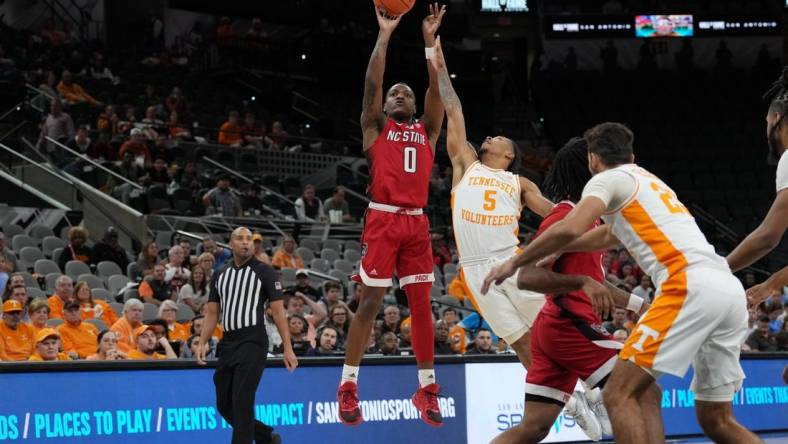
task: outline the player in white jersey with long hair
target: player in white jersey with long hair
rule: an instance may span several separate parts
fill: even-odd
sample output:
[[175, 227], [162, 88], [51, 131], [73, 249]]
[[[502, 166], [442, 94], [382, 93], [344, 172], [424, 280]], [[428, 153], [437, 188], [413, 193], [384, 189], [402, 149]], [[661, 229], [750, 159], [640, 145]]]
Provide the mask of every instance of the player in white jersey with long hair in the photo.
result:
[[[640, 444], [665, 441], [660, 412], [661, 394], [656, 381], [663, 373], [683, 377], [691, 363], [695, 371], [692, 386], [695, 396], [696, 415], [703, 430], [714, 442], [743, 444], [761, 442], [758, 438], [738, 423], [734, 416], [731, 402], [745, 376], [739, 362], [740, 346], [746, 334], [748, 317], [744, 290], [724, 259], [718, 255], [703, 235], [689, 212], [665, 183], [633, 162], [633, 133], [620, 123], [603, 123], [588, 130], [583, 136], [588, 144], [589, 166], [594, 177], [588, 182], [576, 207], [561, 221], [550, 227], [519, 255], [493, 269], [485, 280], [483, 292], [494, 282], [501, 282], [514, 274], [520, 266], [527, 265], [556, 252], [597, 250], [622, 243], [654, 282], [657, 290], [654, 302], [637, 324], [622, 351], [604, 390], [604, 401], [610, 415], [616, 443]], [[601, 216], [606, 225], [585, 234], [588, 226]]]

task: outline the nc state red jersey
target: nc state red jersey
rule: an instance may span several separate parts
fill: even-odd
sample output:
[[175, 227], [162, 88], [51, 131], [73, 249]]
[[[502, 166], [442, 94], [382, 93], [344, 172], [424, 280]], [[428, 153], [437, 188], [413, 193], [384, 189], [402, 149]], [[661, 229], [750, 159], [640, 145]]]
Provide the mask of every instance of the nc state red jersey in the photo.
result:
[[377, 139], [366, 153], [370, 167], [370, 181], [367, 191], [368, 196], [373, 202], [406, 208], [422, 208], [426, 206], [428, 199], [429, 182], [434, 160], [434, 155], [430, 146], [429, 138], [422, 122], [417, 120], [414, 124], [400, 123], [388, 118], [385, 125]]
[[[556, 295], [546, 294], [546, 302], [542, 309], [544, 313], [552, 316], [580, 318], [590, 325], [601, 325], [602, 321], [593, 309], [590, 300], [582, 291], [575, 291]], [[565, 253], [560, 256], [552, 266], [553, 271], [564, 274], [588, 276], [602, 283], [605, 278], [602, 262], [603, 251], [594, 252], [583, 252]], [[555, 205], [549, 214], [542, 221], [537, 232], [537, 237], [551, 226], [561, 220], [571, 211], [574, 206], [571, 202], [564, 201]], [[589, 230], [599, 226], [598, 220]]]

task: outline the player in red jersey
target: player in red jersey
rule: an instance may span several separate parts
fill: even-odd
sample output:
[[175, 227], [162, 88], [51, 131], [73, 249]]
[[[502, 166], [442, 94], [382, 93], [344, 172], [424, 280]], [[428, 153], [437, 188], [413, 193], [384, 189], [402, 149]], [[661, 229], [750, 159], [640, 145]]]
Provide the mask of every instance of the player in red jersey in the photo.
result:
[[[531, 343], [532, 363], [526, 376], [524, 421], [498, 436], [492, 443], [538, 443], [548, 435], [550, 428], [564, 407], [578, 419], [582, 414], [588, 422], [582, 426], [584, 431], [597, 430], [593, 439], [598, 440], [603, 433], [612, 434], [601, 396], [594, 388], [603, 386], [616, 361], [618, 350], [621, 346], [602, 326], [602, 319], [598, 312], [611, 312], [613, 305], [627, 306], [632, 296], [621, 290], [601, 284], [605, 281], [601, 251], [582, 253], [565, 253], [551, 264], [552, 271], [544, 268], [528, 267], [521, 269], [518, 279], [518, 288], [547, 293], [546, 302], [533, 325]], [[574, 138], [558, 152], [544, 188], [545, 195], [558, 203], [540, 224], [537, 236], [569, 213], [580, 198], [585, 184], [591, 176], [587, 164], [587, 146], [582, 138]], [[579, 378], [583, 380], [589, 389], [587, 403], [584, 395], [576, 394], [577, 400], [571, 396]], [[638, 311], [643, 313], [649, 306], [640, 299], [641, 306]]]
[[[412, 323], [412, 343], [418, 366], [419, 388], [411, 399], [426, 424], [440, 426], [443, 422], [437, 400], [440, 388], [435, 379], [433, 356], [434, 338], [430, 291], [434, 277], [428, 217], [422, 213], [422, 208], [427, 204], [429, 181], [434, 159], [434, 149], [443, 122], [444, 110], [439, 96], [436, 71], [427, 63], [430, 85], [426, 93], [423, 118], [416, 119], [416, 100], [412, 89], [404, 83], [395, 83], [384, 96], [382, 88], [388, 42], [401, 17], [388, 17], [376, 8], [377, 18], [380, 30], [366, 73], [361, 120], [364, 150], [370, 163], [369, 208], [366, 213], [362, 241], [363, 255], [358, 274], [353, 279], [363, 283], [364, 287], [359, 305], [351, 324], [346, 345], [346, 355], [338, 395], [340, 420], [347, 425], [358, 425], [364, 420], [359, 406], [357, 382], [359, 367], [374, 319], [379, 312], [386, 289], [392, 285], [392, 276], [395, 271], [408, 299]], [[426, 48], [434, 46], [435, 35], [446, 9], [435, 3], [421, 25]]]

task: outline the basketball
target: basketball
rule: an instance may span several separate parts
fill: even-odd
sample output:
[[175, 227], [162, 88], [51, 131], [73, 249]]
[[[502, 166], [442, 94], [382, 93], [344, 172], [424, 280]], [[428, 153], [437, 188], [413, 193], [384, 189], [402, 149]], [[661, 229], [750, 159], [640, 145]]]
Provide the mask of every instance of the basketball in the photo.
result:
[[374, 4], [379, 8], [383, 9], [387, 15], [392, 16], [399, 16], [404, 14], [411, 10], [415, 3], [415, 0], [374, 0]]

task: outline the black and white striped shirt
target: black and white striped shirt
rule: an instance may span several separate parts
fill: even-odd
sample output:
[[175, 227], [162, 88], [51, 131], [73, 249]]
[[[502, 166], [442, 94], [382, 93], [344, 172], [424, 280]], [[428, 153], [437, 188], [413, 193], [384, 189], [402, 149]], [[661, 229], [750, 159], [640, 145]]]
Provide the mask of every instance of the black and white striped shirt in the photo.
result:
[[266, 300], [274, 301], [283, 299], [282, 286], [278, 279], [278, 273], [270, 266], [259, 261], [253, 257], [238, 268], [232, 258], [211, 280], [211, 290], [207, 301], [219, 303], [222, 310], [222, 324], [225, 331], [229, 332], [243, 328], [257, 326], [264, 328], [264, 305]]

